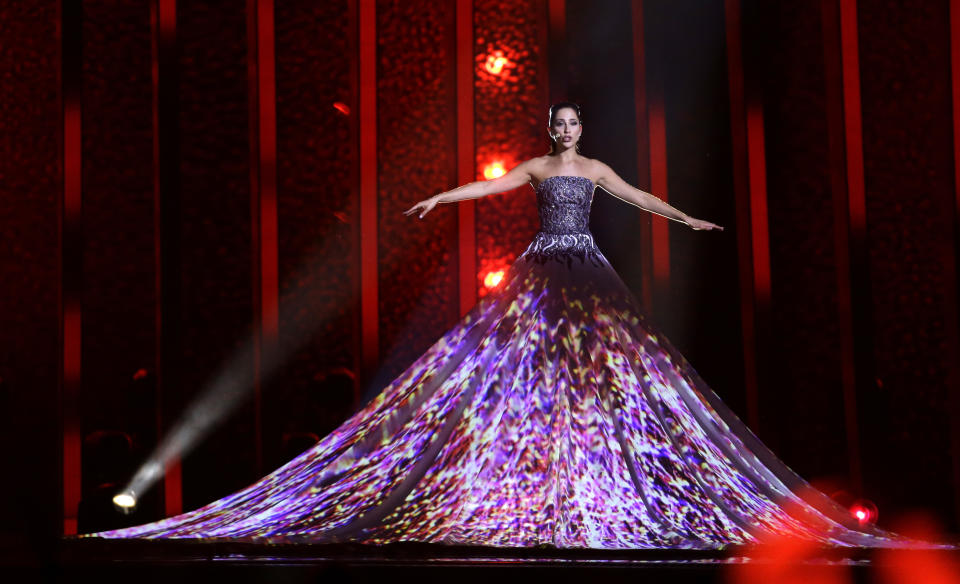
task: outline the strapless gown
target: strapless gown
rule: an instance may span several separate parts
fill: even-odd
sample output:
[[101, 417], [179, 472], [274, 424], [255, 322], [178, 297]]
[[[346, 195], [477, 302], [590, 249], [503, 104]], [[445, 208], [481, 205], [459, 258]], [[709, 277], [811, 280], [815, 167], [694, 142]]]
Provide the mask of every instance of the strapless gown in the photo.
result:
[[569, 548], [718, 548], [754, 542], [770, 534], [788, 534], [834, 546], [885, 547], [904, 543], [901, 537], [855, 521], [845, 509], [811, 487], [774, 456], [719, 399], [661, 333], [647, 322], [634, 298], [595, 244], [587, 225], [595, 185], [583, 176], [548, 177], [535, 189], [542, 228], [506, 274], [501, 286], [486, 297], [366, 406], [312, 448], [249, 487], [199, 509], [154, 523], [96, 535], [109, 538], [223, 538], [262, 541], [356, 542], [377, 543], [408, 541], [520, 547], [542, 545]]

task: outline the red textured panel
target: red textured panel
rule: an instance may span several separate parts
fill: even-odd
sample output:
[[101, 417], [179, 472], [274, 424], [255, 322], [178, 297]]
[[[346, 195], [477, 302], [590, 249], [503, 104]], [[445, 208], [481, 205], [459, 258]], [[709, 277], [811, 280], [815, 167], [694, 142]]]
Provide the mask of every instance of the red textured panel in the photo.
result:
[[947, 350], [946, 328], [956, 324], [946, 321], [947, 285], [945, 270], [954, 265], [952, 255], [953, 171], [951, 117], [949, 3], [917, 1], [896, 4], [860, 2], [859, 11], [864, 147], [867, 197], [867, 224], [873, 304], [876, 393], [868, 400], [886, 404], [885, 420], [874, 420], [874, 435], [864, 435], [864, 449], [874, 449], [874, 467], [865, 469], [865, 475], [894, 502], [916, 506], [919, 485], [925, 502], [946, 517], [951, 506], [947, 408], [947, 369], [958, 357]]
[[452, 324], [458, 315], [456, 207], [443, 204], [422, 221], [402, 214], [412, 203], [450, 188], [456, 175], [455, 40], [454, 2], [394, 1], [377, 2], [378, 71], [379, 243], [379, 303], [381, 360], [383, 367], [380, 378], [389, 378], [408, 365]]
[[[475, 111], [476, 161], [480, 180], [485, 166], [500, 161], [507, 169], [528, 158], [545, 154], [549, 144], [547, 136], [546, 65], [543, 42], [546, 38], [547, 19], [544, 2], [535, 0], [512, 1], [500, 0], [477, 0], [474, 4], [476, 68]], [[504, 269], [526, 248], [539, 226], [535, 197], [531, 188], [525, 186], [515, 191], [480, 200], [476, 207], [477, 226], [478, 286], [488, 271]], [[500, 74], [492, 74], [486, 67], [487, 59], [500, 53], [509, 60]]]
[[[58, 535], [63, 522], [60, 506], [59, 416], [56, 409], [59, 361], [58, 332], [58, 201], [63, 194], [61, 147], [63, 116], [59, 101], [60, 40], [58, 34], [58, 1], [3, 3], [0, 14], [3, 25], [3, 49], [0, 53], [0, 70], [4, 71], [4, 81], [0, 85], [0, 103], [4, 104], [0, 122], [0, 224], [0, 306], [0, 379], [0, 457], [4, 462], [4, 476], [25, 479], [0, 481], [0, 512], [5, 517], [0, 532], [50, 537]], [[22, 504], [28, 500], [44, 500], [52, 503], [34, 508]]]
[[264, 396], [267, 448], [277, 448], [283, 431], [301, 431], [314, 429], [316, 421], [309, 418], [313, 377], [332, 367], [355, 367], [357, 343], [358, 246], [356, 240], [358, 221], [356, 170], [357, 156], [356, 131], [357, 99], [351, 83], [351, 67], [355, 66], [356, 47], [351, 25], [355, 18], [353, 3], [347, 0], [319, 2], [305, 0], [298, 2], [281, 2], [276, 5], [279, 249], [281, 293], [281, 332], [282, 354], [291, 356], [278, 380]]
[[130, 411], [128, 401], [134, 373], [141, 368], [155, 372], [155, 282], [153, 172], [153, 138], [151, 94], [151, 34], [149, 5], [85, 2], [84, 7], [83, 34], [83, 203], [84, 231], [83, 360], [82, 417], [84, 433], [99, 429], [121, 429], [133, 434], [144, 458], [153, 446], [139, 441], [143, 429], [134, 426], [155, 420], [155, 412]]
[[[204, 390], [249, 337], [252, 315], [250, 200], [250, 165], [247, 41], [247, 14], [231, 3], [211, 4], [183, 3], [178, 6], [178, 32], [181, 50], [180, 74], [181, 180], [182, 235], [183, 379], [184, 402], [189, 402]], [[183, 461], [184, 510], [213, 500], [249, 483], [254, 478], [252, 415], [248, 409], [236, 412]], [[242, 388], [251, 388], [251, 371], [230, 371]]]

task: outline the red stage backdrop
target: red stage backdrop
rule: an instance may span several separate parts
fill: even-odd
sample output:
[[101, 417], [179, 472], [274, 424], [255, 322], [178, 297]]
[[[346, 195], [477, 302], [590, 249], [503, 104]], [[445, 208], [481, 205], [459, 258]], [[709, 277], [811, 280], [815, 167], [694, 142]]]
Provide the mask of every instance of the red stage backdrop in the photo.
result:
[[[546, 151], [546, 107], [551, 96], [584, 100], [588, 149], [629, 178], [656, 177], [680, 209], [727, 225], [724, 234], [695, 233], [677, 224], [649, 236], [670, 261], [656, 281], [627, 267], [622, 272], [639, 297], [652, 298], [655, 321], [739, 415], [757, 417], [756, 430], [795, 470], [877, 501], [882, 521], [914, 506], [925, 508], [956, 528], [960, 470], [960, 419], [957, 298], [957, 98], [950, 92], [960, 66], [950, 59], [960, 24], [947, 0], [896, 5], [822, 0], [814, 9], [750, 0], [588, 3], [584, 0], [461, 0], [453, 2], [382, 0], [202, 2], [152, 1], [142, 6], [62, 0], [5, 6], [0, 169], [0, 397], [5, 465], [2, 498], [17, 507], [6, 513], [43, 534], [75, 530], [81, 489], [99, 476], [80, 451], [83, 437], [101, 429], [128, 433], [140, 458], [155, 444], [158, 417], [167, 429], [250, 340], [283, 358], [278, 374], [259, 380], [253, 357], [233, 372], [251, 398], [183, 459], [182, 473], [167, 480], [167, 510], [196, 507], [241, 486], [283, 459], [284, 434], [313, 432], [343, 413], [322, 380], [338, 366], [353, 373], [368, 396], [405, 367], [461, 316], [461, 298], [484, 292], [483, 277], [509, 265], [538, 228], [534, 194], [526, 187], [463, 208], [444, 204], [422, 221], [401, 215], [414, 202], [453, 187], [459, 176], [477, 176]], [[615, 263], [650, 266], [649, 238], [633, 237], [646, 217], [604, 200], [595, 210], [598, 238]], [[19, 508], [23, 492], [42, 493], [58, 504], [27, 518]], [[279, 308], [279, 335], [259, 330]], [[476, 275], [459, 273], [475, 259]], [[474, 105], [458, 100], [470, 87]], [[650, 167], [641, 159], [649, 138]]]

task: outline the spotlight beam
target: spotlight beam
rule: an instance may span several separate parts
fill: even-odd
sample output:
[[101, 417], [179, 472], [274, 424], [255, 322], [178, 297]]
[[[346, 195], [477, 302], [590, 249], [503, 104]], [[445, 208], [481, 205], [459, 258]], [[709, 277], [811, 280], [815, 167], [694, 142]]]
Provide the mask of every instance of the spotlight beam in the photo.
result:
[[[183, 457], [225, 420], [246, 399], [252, 396], [254, 343], [257, 337], [253, 334], [225, 365], [196, 401], [192, 402], [151, 455], [138, 469], [128, 484], [117, 496], [130, 495], [134, 501], [150, 489], [164, 474], [170, 462]], [[273, 355], [261, 354], [261, 378], [266, 380], [308, 341], [315, 330], [337, 311], [331, 307], [321, 313], [307, 309], [311, 296], [308, 291], [286, 299], [281, 304], [281, 323], [297, 314], [299, 325], [285, 332], [283, 350]], [[331, 238], [316, 247], [315, 252], [292, 273], [289, 281], [308, 281], [312, 274], [317, 274], [324, 263], [323, 258], [336, 251], [328, 249]], [[382, 387], [382, 370], [374, 374], [372, 387]], [[428, 309], [422, 304], [418, 304], [408, 328], [417, 317]], [[434, 273], [432, 284], [424, 290], [435, 289], [439, 275]], [[397, 336], [397, 343], [406, 336], [402, 334]], [[394, 271], [401, 266], [390, 266], [389, 271]], [[365, 391], [364, 400], [371, 398]]]
[[[163, 438], [149, 458], [139, 467], [128, 484], [118, 496], [129, 494], [135, 499], [147, 491], [162, 477], [171, 461], [182, 457], [194, 448], [196, 444], [215, 429], [253, 393], [253, 369], [255, 344], [259, 335], [253, 334], [242, 344], [240, 349], [229, 359], [196, 400], [190, 404], [175, 424]], [[285, 332], [283, 350], [261, 355], [261, 379], [266, 380], [292, 355], [302, 347], [321, 324], [337, 312], [332, 305], [322, 312], [309, 309], [311, 295], [306, 291], [284, 299], [281, 310], [281, 322], [296, 315], [300, 325]], [[317, 274], [324, 263], [322, 259], [337, 251], [329, 249], [336, 241], [332, 237], [317, 245], [314, 251], [291, 275], [289, 281], [309, 281], [312, 274]]]

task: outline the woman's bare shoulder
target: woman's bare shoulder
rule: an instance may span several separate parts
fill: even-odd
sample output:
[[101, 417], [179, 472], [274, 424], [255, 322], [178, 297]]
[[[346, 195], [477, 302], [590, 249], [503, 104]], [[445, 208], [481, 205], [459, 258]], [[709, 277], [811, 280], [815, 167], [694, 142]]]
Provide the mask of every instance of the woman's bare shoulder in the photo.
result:
[[534, 179], [543, 176], [545, 173], [548, 156], [538, 156], [540, 157], [535, 157], [525, 160], [518, 164], [516, 168], [521, 168]]
[[543, 169], [547, 163], [549, 159], [549, 155], [545, 155], [541, 156], [533, 157], [532, 158], [525, 160], [522, 164], [526, 165], [529, 169], [537, 171]]
[[585, 163], [591, 171], [597, 174], [601, 174], [610, 168], [600, 160], [591, 158], [583, 157]]

